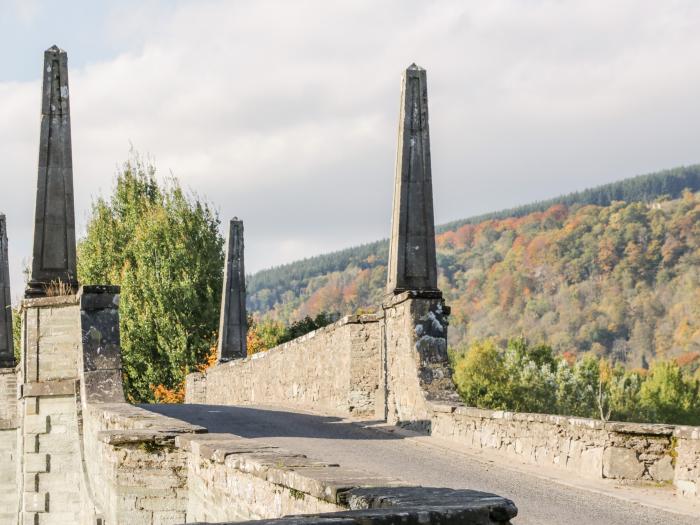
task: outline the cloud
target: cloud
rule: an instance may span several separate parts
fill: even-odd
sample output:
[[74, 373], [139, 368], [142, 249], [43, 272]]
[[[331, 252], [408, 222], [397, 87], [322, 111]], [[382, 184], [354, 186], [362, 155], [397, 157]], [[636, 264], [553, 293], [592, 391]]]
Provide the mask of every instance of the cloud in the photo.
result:
[[30, 23], [37, 17], [39, 10], [39, 4], [38, 0], [12, 0], [11, 3], [15, 16], [22, 22], [26, 24]]
[[[694, 139], [700, 130], [700, 110], [695, 102], [700, 80], [695, 58], [700, 51], [700, 7], [693, 1], [653, 2], [461, 1], [319, 2], [151, 2], [134, 9], [113, 9], [105, 23], [106, 38], [118, 43], [118, 53], [70, 70], [77, 222], [84, 225], [91, 198], [110, 190], [116, 166], [127, 157], [129, 144], [154, 156], [162, 174], [171, 170], [185, 185], [208, 197], [221, 211], [224, 220], [236, 215], [246, 222], [247, 267], [249, 271], [388, 235], [401, 70], [414, 61], [428, 69], [436, 210], [440, 222], [550, 196], [647, 171], [699, 161]], [[30, 255], [38, 132], [39, 86], [36, 82], [0, 82], [0, 154], [3, 159], [1, 207], [7, 212], [14, 285], [18, 291], [20, 260]]]

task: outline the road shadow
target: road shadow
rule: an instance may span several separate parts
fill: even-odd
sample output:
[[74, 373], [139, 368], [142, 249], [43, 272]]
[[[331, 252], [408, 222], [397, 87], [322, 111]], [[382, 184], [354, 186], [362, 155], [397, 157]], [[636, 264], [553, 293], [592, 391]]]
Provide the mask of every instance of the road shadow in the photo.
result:
[[[149, 405], [138, 405], [143, 409], [207, 428], [210, 433], [230, 433], [246, 438], [287, 437], [348, 440], [391, 440], [404, 439], [403, 435], [366, 428], [334, 416], [323, 416], [273, 409], [242, 406], [151, 404]], [[363, 424], [381, 423], [379, 421], [361, 420]]]

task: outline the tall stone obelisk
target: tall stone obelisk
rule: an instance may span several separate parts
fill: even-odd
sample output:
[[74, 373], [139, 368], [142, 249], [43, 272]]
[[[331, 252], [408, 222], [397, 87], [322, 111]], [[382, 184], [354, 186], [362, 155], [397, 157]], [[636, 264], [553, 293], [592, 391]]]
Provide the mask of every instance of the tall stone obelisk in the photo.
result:
[[222, 296], [218, 348], [218, 362], [224, 362], [234, 359], [247, 357], [247, 320], [244, 259], [243, 222], [235, 218], [230, 222]]
[[67, 60], [67, 53], [53, 45], [45, 53], [44, 58], [41, 123], [33, 253], [31, 276], [25, 294], [28, 298], [47, 295], [47, 288], [53, 284], [63, 283], [63, 291], [77, 291], [75, 226], [70, 115]]
[[452, 379], [447, 350], [447, 334], [450, 310], [437, 286], [437, 269], [433, 204], [426, 71], [412, 63], [403, 74], [400, 112], [387, 289], [387, 296], [383, 304], [382, 336], [384, 341], [381, 352], [381, 385], [375, 400], [378, 416], [383, 417], [390, 423], [426, 431], [430, 429], [435, 404], [452, 403], [459, 400]]
[[403, 74], [402, 84], [393, 205], [392, 228], [389, 257], [387, 288], [388, 294], [398, 294], [405, 291], [437, 291], [437, 270], [433, 205], [426, 71], [412, 63]]
[[5, 215], [0, 214], [0, 368], [13, 368], [15, 364], [13, 339], [11, 299], [9, 273], [8, 248], [6, 221]]

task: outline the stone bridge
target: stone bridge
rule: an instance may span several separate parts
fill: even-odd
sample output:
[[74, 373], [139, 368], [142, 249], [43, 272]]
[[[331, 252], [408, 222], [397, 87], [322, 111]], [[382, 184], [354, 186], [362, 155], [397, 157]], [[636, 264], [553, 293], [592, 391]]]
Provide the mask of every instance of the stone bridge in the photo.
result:
[[0, 221], [0, 524], [141, 524], [220, 523], [259, 520], [287, 523], [371, 524], [644, 523], [698, 523], [700, 496], [700, 429], [662, 425], [624, 424], [556, 416], [485, 411], [463, 406], [456, 395], [446, 352], [449, 309], [437, 287], [426, 78], [424, 70], [412, 64], [403, 76], [387, 295], [375, 314], [351, 316], [271, 350], [247, 357], [245, 345], [246, 325], [242, 222], [231, 221], [226, 261], [217, 366], [187, 377], [186, 404], [138, 406], [126, 404], [122, 387], [118, 287], [78, 284], [75, 273], [75, 240], [66, 53], [55, 47], [46, 51], [32, 275], [21, 306], [22, 326], [21, 361], [14, 363], [4, 216]]

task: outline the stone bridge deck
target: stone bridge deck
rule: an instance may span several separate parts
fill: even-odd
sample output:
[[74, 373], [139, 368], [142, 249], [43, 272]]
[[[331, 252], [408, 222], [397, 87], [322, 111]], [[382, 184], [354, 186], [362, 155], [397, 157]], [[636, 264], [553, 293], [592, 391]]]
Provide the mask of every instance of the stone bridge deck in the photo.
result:
[[[539, 467], [539, 474], [506, 464], [507, 459], [493, 461], [483, 456], [451, 450], [436, 439], [402, 431], [390, 432], [369, 427], [369, 423], [268, 407], [248, 407], [186, 404], [182, 405], [147, 405], [145, 409], [206, 427], [213, 433], [229, 433], [275, 445], [325, 461], [333, 462], [396, 478], [415, 485], [476, 490], [495, 493], [513, 500], [519, 508], [519, 515], [512, 523], [519, 525], [573, 525], [594, 523], [623, 525], [658, 524], [697, 524], [697, 516], [700, 511], [696, 504], [674, 498], [670, 493], [666, 496], [639, 488], [624, 487], [611, 481], [573, 485], [548, 478]], [[606, 490], [616, 495], [605, 495]]]

